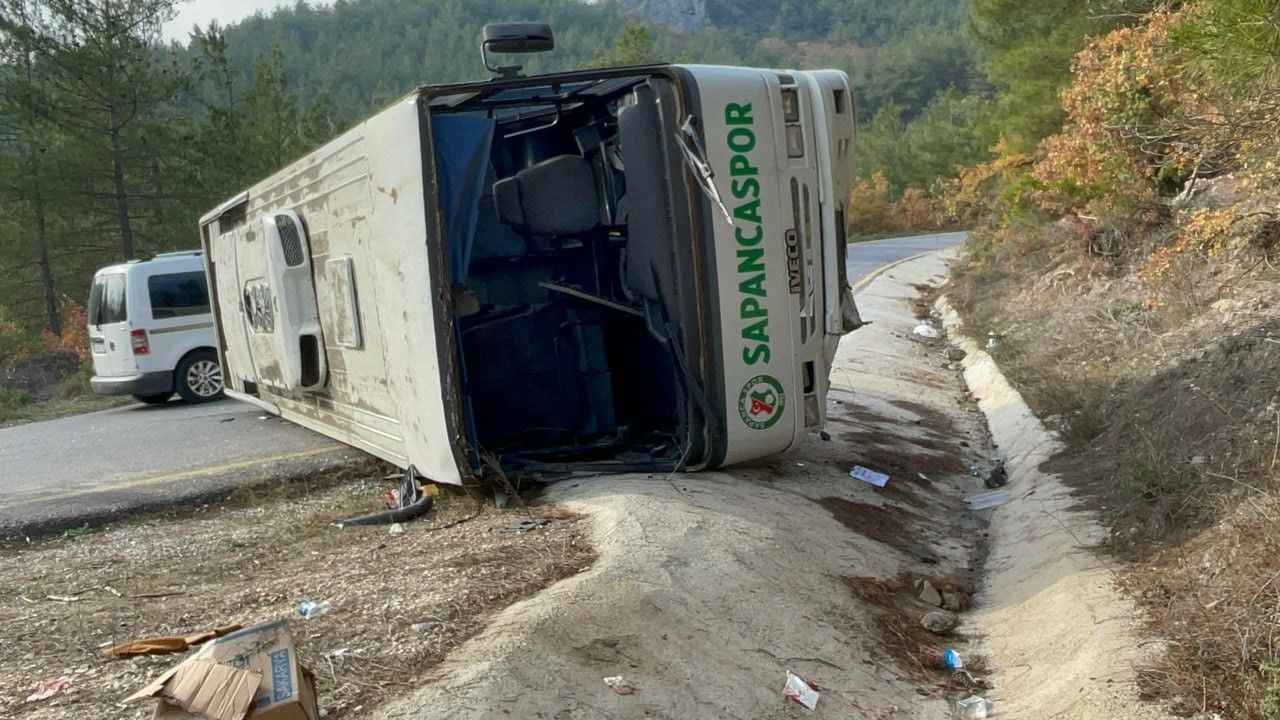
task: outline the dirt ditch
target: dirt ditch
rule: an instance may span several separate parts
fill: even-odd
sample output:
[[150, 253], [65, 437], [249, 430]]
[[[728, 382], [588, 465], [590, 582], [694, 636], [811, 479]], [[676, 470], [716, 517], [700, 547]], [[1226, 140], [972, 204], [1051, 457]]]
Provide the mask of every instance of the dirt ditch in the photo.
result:
[[[178, 655], [106, 661], [99, 654], [99, 646], [155, 635], [183, 634], [233, 623], [248, 625], [288, 617], [302, 662], [318, 676], [321, 704], [328, 717], [358, 718], [389, 697], [419, 684], [448, 652], [483, 627], [494, 612], [592, 564], [594, 557], [578, 516], [551, 505], [528, 510], [548, 522], [531, 532], [507, 533], [503, 529], [526, 514], [500, 511], [462, 497], [442, 500], [431, 514], [392, 536], [386, 526], [336, 528], [331, 521], [377, 507], [378, 496], [389, 484], [366, 479], [311, 491], [295, 486], [230, 509], [209, 509], [186, 518], [168, 517], [4, 549], [0, 569], [0, 718], [150, 718], [151, 704], [123, 706], [119, 702], [184, 656]], [[41, 681], [68, 677], [68, 686], [47, 700], [25, 702]], [[304, 600], [329, 603], [327, 613], [302, 620], [297, 609]]]

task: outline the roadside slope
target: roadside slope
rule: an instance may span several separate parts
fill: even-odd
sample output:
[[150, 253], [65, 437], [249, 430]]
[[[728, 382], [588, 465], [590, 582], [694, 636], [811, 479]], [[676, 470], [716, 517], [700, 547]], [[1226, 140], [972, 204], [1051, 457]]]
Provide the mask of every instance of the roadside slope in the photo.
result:
[[[941, 346], [912, 337], [914, 285], [942, 280], [946, 267], [940, 254], [902, 264], [868, 285], [858, 299], [865, 318], [875, 322], [844, 341], [831, 379], [829, 442], [812, 435], [788, 455], [715, 473], [664, 476], [626, 475], [563, 482], [552, 487], [546, 498], [587, 516], [600, 559], [594, 567], [504, 611], [485, 631], [450, 656], [431, 683], [375, 713], [377, 718], [536, 717], [774, 718], [789, 713], [781, 692], [788, 669], [825, 688], [813, 717], [873, 717], [894, 713], [913, 718], [951, 717], [943, 676], [937, 670], [942, 643], [964, 647], [962, 637], [888, 647], [886, 612], [915, 628], [928, 606], [892, 589], [905, 572], [953, 581], [969, 574], [977, 546], [958, 526], [960, 498], [981, 484], [966, 471], [969, 462], [984, 463], [989, 455], [981, 416], [963, 401], [959, 378], [940, 359]], [[867, 465], [892, 475], [888, 488], [878, 491], [847, 476], [853, 464]], [[621, 674], [638, 689], [634, 695], [616, 695], [602, 679]]]
[[1137, 641], [1143, 635], [1139, 607], [1117, 587], [1115, 577], [1095, 548], [1106, 539], [1106, 532], [1091, 514], [1075, 508], [1077, 502], [1057, 476], [1039, 470], [1042, 464], [1062, 451], [1062, 445], [1043, 425], [1000, 371], [993, 359], [965, 334], [962, 321], [944, 298], [937, 303], [951, 342], [966, 352], [962, 362], [966, 381], [988, 420], [990, 431], [1006, 462], [1012, 499], [993, 514], [987, 579], [970, 622], [983, 633], [982, 649], [993, 669], [993, 699], [1003, 715], [1018, 718], [1039, 717], [1130, 720], [1167, 717], [1156, 706], [1139, 702], [1136, 667], [1149, 658], [1156, 645]]

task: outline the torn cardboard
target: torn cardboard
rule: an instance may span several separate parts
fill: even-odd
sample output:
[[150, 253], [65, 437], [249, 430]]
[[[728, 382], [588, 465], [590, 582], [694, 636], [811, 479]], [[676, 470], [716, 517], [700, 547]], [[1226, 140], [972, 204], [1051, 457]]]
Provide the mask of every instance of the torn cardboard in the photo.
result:
[[107, 658], [119, 659], [143, 655], [167, 654], [183, 651], [212, 639], [223, 636], [240, 629], [242, 625], [233, 624], [191, 634], [176, 636], [162, 636], [139, 639], [115, 645], [102, 650], [102, 654]]
[[296, 650], [284, 619], [276, 622], [251, 627], [209, 642], [191, 657], [168, 671], [125, 701], [129, 702], [149, 697], [161, 699], [154, 716], [157, 720], [181, 720], [191, 718], [214, 720], [318, 720], [319, 714], [313, 675], [298, 663]]

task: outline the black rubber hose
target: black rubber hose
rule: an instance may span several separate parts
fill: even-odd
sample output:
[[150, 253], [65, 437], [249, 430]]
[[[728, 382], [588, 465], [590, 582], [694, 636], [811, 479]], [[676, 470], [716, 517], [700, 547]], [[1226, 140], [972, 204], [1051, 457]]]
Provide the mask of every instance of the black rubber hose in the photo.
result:
[[425, 493], [421, 498], [408, 506], [362, 515], [339, 521], [338, 525], [373, 525], [406, 522], [422, 516], [432, 508], [434, 497]]

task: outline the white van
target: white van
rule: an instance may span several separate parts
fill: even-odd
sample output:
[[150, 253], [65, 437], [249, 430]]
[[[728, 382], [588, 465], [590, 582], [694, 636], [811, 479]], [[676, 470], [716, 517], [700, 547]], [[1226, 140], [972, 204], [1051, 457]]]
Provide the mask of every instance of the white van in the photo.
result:
[[[229, 394], [442, 483], [461, 484], [494, 468], [534, 475], [713, 468], [781, 452], [824, 424], [829, 368], [840, 336], [860, 325], [845, 275], [845, 218], [852, 166], [853, 110], [849, 79], [840, 71], [795, 72], [731, 67], [652, 65], [523, 77], [505, 67], [490, 81], [424, 87], [205, 215], [201, 227]], [[549, 29], [527, 25], [485, 29], [488, 50], [519, 51], [532, 38], [549, 47]]]
[[94, 372], [90, 385], [95, 392], [106, 395], [131, 395], [141, 402], [152, 404], [164, 403], [176, 392], [187, 402], [203, 402], [219, 398], [224, 390], [201, 250], [161, 254], [149, 260], [134, 261], [102, 268], [93, 277], [87, 313]]

